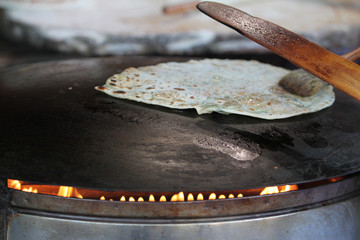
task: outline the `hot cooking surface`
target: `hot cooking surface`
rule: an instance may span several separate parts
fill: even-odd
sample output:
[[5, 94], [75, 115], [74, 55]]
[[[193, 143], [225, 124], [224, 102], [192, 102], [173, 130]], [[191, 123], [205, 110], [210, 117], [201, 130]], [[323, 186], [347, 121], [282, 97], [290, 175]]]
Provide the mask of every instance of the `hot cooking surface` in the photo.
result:
[[[1, 167], [0, 173], [3, 178], [17, 179], [43, 183], [94, 188], [136, 191], [210, 191], [252, 188], [318, 180], [359, 171], [360, 165], [360, 103], [337, 91], [337, 99], [333, 106], [320, 112], [281, 120], [270, 121], [235, 115], [226, 115], [216, 114], [199, 115], [193, 110], [179, 110], [143, 104], [125, 100], [116, 99], [94, 90], [94, 86], [103, 84], [106, 78], [126, 67], [153, 64], [158, 62], [178, 60], [183, 61], [188, 59], [141, 57], [109, 58], [50, 62], [16, 67], [0, 72], [0, 145]], [[249, 153], [259, 156], [253, 160], [241, 160]]]

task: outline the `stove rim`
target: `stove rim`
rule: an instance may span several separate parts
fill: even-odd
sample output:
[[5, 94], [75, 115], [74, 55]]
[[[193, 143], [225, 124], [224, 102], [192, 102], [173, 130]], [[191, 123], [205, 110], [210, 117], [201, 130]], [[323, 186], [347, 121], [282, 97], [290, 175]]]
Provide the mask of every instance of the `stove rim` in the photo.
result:
[[29, 215], [48, 218], [52, 218], [66, 220], [92, 222], [112, 223], [131, 224], [141, 224], [145, 225], [158, 224], [181, 224], [214, 223], [214, 224], [218, 223], [242, 221], [263, 218], [267, 218], [280, 216], [294, 214], [304, 211], [322, 207], [348, 200], [360, 196], [360, 191], [322, 202], [302, 206], [286, 208], [279, 210], [256, 213], [227, 216], [217, 216], [195, 217], [184, 217], [180, 218], [174, 217], [171, 218], [167, 217], [148, 218], [144, 217], [128, 217], [100, 216], [77, 215], [62, 213], [49, 212], [13, 207], [7, 212], [14, 216], [21, 215]]
[[268, 195], [250, 196], [241, 198], [177, 202], [131, 202], [109, 201], [90, 199], [67, 198], [56, 196], [39, 194], [24, 192], [17, 190], [9, 189], [9, 208], [16, 212], [28, 212], [34, 214], [42, 214], [72, 216], [78, 217], [83, 216], [99, 218], [144, 219], [149, 220], [170, 219], [174, 220], [189, 219], [195, 219], [239, 217], [243, 218], [254, 217], [295, 212], [327, 205], [345, 200], [360, 195], [360, 174], [356, 174], [339, 181], [325, 184], [305, 189]]

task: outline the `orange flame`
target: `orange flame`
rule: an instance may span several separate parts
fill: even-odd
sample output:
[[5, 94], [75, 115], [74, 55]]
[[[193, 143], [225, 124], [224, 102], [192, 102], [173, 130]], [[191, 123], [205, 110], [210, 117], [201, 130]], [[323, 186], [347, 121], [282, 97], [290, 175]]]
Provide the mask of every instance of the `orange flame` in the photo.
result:
[[[82, 195], [78, 193], [77, 189], [76, 189], [72, 187], [65, 186], [61, 186], [60, 185], [59, 190], [57, 195], [59, 196], [66, 197], [74, 197], [83, 199], [83, 196]], [[105, 196], [104, 199], [105, 201]]]
[[183, 192], [179, 192], [178, 197], [178, 201], [185, 201], [185, 197]]
[[222, 194], [222, 195], [219, 196], [218, 199], [226, 199], [226, 196]]
[[[151, 202], [165, 202], [169, 201], [173, 202], [188, 201], [201, 201], [206, 199], [210, 200], [223, 199], [241, 198], [245, 196], [265, 195], [281, 193], [298, 190], [298, 185], [292, 185], [272, 186], [261, 189], [256, 189], [242, 190], [241, 194], [238, 191], [234, 192], [228, 192], [220, 193], [222, 192], [184, 193], [183, 191], [176, 193], [165, 193], [160, 196], [160, 193], [133, 193], [122, 191], [116, 191], [116, 195], [112, 192], [108, 192], [64, 186], [44, 185], [30, 184], [30, 183], [17, 180], [8, 179], [8, 187], [12, 189], [19, 190], [26, 192], [54, 195], [70, 198], [78, 198], [97, 199], [111, 201], [115, 201], [142, 202], [146, 201]], [[344, 179], [339, 177], [326, 180], [329, 182], [334, 182]]]
[[180, 192], [176, 194], [175, 194], [172, 196], [170, 201], [172, 202], [181, 201], [185, 201], [185, 197], [184, 192]]
[[278, 187], [276, 186], [272, 186], [274, 187], [268, 187], [264, 188], [264, 190], [259, 194], [261, 195], [265, 195], [270, 194], [279, 193]]
[[275, 193], [284, 192], [293, 191], [298, 189], [298, 186], [296, 185], [287, 185], [283, 186], [278, 186], [268, 187], [264, 188], [260, 195], [275, 194]]
[[282, 192], [286, 192], [298, 190], [298, 186], [296, 185], [286, 185], [281, 187], [283, 188], [279, 191]]
[[216, 198], [216, 194], [215, 193], [211, 193], [209, 196], [209, 200], [215, 200]]
[[27, 192], [38, 193], [38, 191], [35, 187], [34, 189], [31, 185], [29, 188], [23, 187], [22, 186], [20, 181], [18, 180], [13, 180], [9, 179], [8, 182], [8, 187], [11, 188], [18, 190], [23, 190], [21, 191]]
[[192, 193], [190, 193], [189, 195], [188, 193], [187, 200], [188, 201], [194, 201], [194, 197]]
[[155, 197], [151, 194], [149, 197], [149, 202], [155, 202]]
[[171, 202], [175, 202], [178, 201], [178, 194], [174, 194], [171, 198], [170, 200]]
[[8, 185], [10, 185], [9, 187], [17, 190], [21, 190], [21, 183], [17, 180], [8, 180]]

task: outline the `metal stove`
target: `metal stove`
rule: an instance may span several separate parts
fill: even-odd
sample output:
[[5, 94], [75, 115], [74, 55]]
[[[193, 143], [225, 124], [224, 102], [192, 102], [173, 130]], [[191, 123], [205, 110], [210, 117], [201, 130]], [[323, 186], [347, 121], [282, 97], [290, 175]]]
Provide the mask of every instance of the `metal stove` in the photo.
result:
[[[337, 91], [337, 99], [334, 105], [320, 112], [282, 120], [268, 121], [243, 116], [212, 114], [200, 116], [191, 110], [175, 110], [111, 98], [94, 90], [94, 86], [101, 84], [107, 77], [129, 66], [147, 65], [167, 61], [186, 61], [186, 58], [150, 57], [113, 57], [109, 58], [72, 60], [41, 63], [10, 68], [0, 73], [0, 150], [2, 162], [0, 170], [1, 188], [2, 239], [178, 239], [183, 238], [234, 239], [355, 239], [359, 236], [360, 222], [359, 173], [360, 165], [360, 103]], [[96, 191], [129, 193], [139, 195], [152, 192], [157, 196], [182, 192], [186, 193], [215, 192], [216, 196], [225, 195], [225, 199], [173, 202], [128, 201], [70, 198], [25, 192], [7, 188], [7, 179], [17, 179], [31, 183], [92, 189]], [[252, 195], [230, 198], [230, 194], [273, 186], [298, 185], [300, 190], [268, 195]], [[260, 156], [251, 161], [240, 161], [219, 150], [221, 148], [245, 149], [256, 153]], [[209, 144], [205, 147], [201, 145], [204, 141]]]

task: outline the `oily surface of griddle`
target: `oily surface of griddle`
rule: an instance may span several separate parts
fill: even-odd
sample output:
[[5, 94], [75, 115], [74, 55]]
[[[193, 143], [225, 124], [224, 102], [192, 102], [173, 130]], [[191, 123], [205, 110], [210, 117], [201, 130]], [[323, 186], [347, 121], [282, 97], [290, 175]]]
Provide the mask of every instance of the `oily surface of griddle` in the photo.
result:
[[319, 112], [281, 120], [271, 121], [236, 115], [223, 115], [215, 113], [203, 115], [198, 115], [195, 110], [178, 110], [113, 98], [95, 90], [94, 86], [102, 84], [106, 78], [131, 66], [140, 66], [169, 61], [186, 61], [186, 58], [150, 57], [113, 57], [107, 58], [72, 60], [25, 65], [7, 69], [0, 72], [0, 177], [43, 183], [114, 190], [143, 191], [201, 191], [241, 189], [312, 181], [357, 172], [360, 167], [360, 103], [336, 90], [336, 100], [333, 106]]

